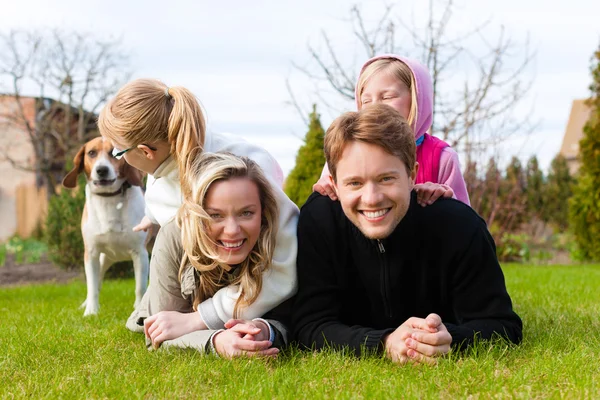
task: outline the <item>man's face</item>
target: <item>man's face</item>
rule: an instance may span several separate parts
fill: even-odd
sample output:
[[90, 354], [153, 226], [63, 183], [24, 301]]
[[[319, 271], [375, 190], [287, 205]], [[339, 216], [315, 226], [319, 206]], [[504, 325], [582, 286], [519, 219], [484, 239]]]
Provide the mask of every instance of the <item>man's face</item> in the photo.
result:
[[345, 146], [341, 157], [337, 165], [337, 179], [333, 184], [345, 214], [350, 220], [367, 237], [373, 239], [382, 239], [387, 237], [391, 234], [407, 212], [410, 202], [410, 194], [412, 190], [417, 169], [416, 165], [409, 176], [405, 164], [399, 158], [388, 153], [378, 146], [360, 142], [350, 142]]

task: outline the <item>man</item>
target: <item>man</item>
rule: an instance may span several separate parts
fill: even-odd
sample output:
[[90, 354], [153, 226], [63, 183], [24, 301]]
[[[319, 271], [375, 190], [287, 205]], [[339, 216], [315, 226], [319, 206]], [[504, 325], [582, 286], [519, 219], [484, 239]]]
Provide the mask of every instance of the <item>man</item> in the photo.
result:
[[302, 345], [319, 349], [327, 345], [337, 348], [347, 347], [359, 355], [364, 351], [384, 351], [386, 356], [399, 363], [412, 362], [432, 364], [453, 347], [465, 347], [476, 338], [488, 339], [497, 335], [516, 343], [522, 339], [522, 322], [514, 311], [495, 252], [495, 244], [483, 221], [469, 206], [452, 199], [441, 199], [427, 207], [420, 207], [412, 190], [418, 169], [415, 159], [414, 135], [403, 117], [387, 105], [374, 105], [357, 112], [348, 112], [335, 120], [325, 135], [325, 153], [339, 202], [313, 192], [301, 211], [298, 228], [298, 266], [299, 288], [292, 316], [295, 336]]

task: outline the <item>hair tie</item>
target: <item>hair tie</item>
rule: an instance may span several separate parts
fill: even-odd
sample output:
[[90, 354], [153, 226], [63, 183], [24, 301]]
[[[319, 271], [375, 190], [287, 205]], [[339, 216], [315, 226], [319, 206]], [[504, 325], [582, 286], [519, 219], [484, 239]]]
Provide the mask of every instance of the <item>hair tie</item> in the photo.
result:
[[171, 98], [172, 97], [169, 93], [169, 87], [166, 87], [165, 91], [165, 95], [167, 98]]

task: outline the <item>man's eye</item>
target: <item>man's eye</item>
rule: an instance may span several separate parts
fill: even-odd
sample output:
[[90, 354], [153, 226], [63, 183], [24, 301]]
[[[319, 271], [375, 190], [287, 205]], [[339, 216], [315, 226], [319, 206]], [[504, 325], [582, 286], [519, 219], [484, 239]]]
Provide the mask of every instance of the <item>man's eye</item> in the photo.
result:
[[388, 177], [384, 177], [383, 176], [382, 181], [386, 182], [391, 181], [395, 178], [391, 176], [386, 176]]
[[352, 181], [354, 182], [350, 182], [346, 185], [354, 187], [360, 186], [360, 182], [356, 181]]

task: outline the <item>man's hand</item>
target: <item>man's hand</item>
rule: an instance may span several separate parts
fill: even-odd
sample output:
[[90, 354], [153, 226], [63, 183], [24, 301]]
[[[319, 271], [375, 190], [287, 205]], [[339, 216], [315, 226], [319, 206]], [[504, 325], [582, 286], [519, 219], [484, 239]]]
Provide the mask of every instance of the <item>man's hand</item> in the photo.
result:
[[334, 201], [338, 199], [334, 189], [331, 183], [331, 180], [328, 174], [321, 177], [317, 183], [313, 185], [313, 190], [319, 193], [324, 196], [328, 196]]
[[257, 321], [250, 321], [252, 324], [244, 323], [237, 323], [230, 328], [216, 334], [213, 339], [216, 352], [221, 356], [225, 358], [231, 358], [243, 356], [252, 357], [260, 356], [267, 357], [276, 357], [280, 349], [272, 347], [272, 343], [268, 340], [264, 340], [258, 341], [253, 339], [261, 335], [261, 328], [256, 327], [254, 324]]
[[441, 319], [437, 314], [430, 314], [426, 319], [412, 317], [410, 318], [393, 332], [384, 339], [386, 354], [392, 361], [402, 364], [412, 362], [433, 365], [437, 363], [436, 358], [449, 352], [452, 339], [445, 326], [442, 324]]
[[144, 333], [152, 342], [154, 348], [157, 349], [161, 343], [167, 340], [175, 339], [186, 334], [199, 330], [207, 329], [207, 328], [197, 312], [187, 313], [182, 313], [175, 311], [162, 311], [149, 317], [144, 320]]
[[450, 198], [454, 196], [453, 189], [449, 186], [445, 184], [441, 184], [429, 182], [425, 182], [427, 183], [413, 185], [417, 195], [417, 203], [424, 207], [433, 204], [437, 199], [441, 197]]

